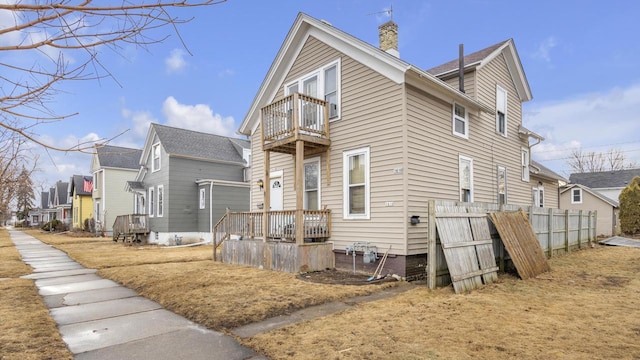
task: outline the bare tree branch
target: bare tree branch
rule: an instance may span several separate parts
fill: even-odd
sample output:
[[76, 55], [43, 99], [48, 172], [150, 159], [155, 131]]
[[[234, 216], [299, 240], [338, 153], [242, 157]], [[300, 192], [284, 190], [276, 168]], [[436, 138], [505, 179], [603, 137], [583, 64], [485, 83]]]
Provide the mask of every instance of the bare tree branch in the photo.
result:
[[[66, 81], [113, 79], [120, 85], [114, 76], [100, 60], [101, 49], [108, 49], [119, 55], [125, 43], [144, 48], [164, 41], [169, 35], [156, 31], [168, 26], [189, 53], [178, 27], [194, 18], [182, 19], [171, 14], [172, 9], [204, 7], [222, 3], [227, 0], [157, 0], [146, 2], [142, 0], [138, 4], [125, 0], [115, 5], [108, 5], [90, 0], [43, 0], [32, 2], [0, 3], [0, 11], [14, 16], [10, 25], [0, 29], [0, 36], [3, 40], [0, 50], [4, 55], [11, 52], [27, 53], [35, 51], [40, 54], [31, 66], [5, 55], [0, 64], [0, 81], [4, 84], [0, 89], [0, 127], [13, 132], [37, 144], [56, 151], [90, 151], [94, 142], [83, 143], [70, 148], [60, 148], [38, 141], [33, 127], [42, 122], [63, 120], [76, 115], [73, 111], [66, 114], [58, 114], [49, 107], [59, 92], [59, 84]], [[100, 138], [99, 142], [109, 141]]]

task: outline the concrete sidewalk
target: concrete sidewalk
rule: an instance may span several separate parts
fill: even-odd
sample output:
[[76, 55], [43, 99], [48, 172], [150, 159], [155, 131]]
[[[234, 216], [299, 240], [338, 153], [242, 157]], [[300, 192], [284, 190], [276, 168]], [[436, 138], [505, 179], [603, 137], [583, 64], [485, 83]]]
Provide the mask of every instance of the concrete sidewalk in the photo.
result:
[[33, 279], [58, 326], [63, 339], [76, 359], [267, 359], [240, 345], [232, 338], [219, 332], [209, 330], [184, 318], [164, 309], [158, 304], [140, 296], [134, 291], [109, 280], [99, 277], [94, 269], [87, 269], [69, 258], [65, 253], [22, 232], [10, 230], [10, 236], [25, 263], [30, 265], [34, 272], [22, 277]]

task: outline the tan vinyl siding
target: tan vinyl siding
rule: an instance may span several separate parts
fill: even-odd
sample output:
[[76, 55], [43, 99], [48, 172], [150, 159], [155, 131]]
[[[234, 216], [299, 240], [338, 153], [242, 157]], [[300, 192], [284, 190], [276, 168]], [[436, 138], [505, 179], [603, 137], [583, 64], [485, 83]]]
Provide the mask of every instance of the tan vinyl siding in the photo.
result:
[[[530, 188], [537, 187], [541, 184], [538, 183], [541, 182], [544, 189], [544, 207], [549, 208], [559, 208], [559, 188], [557, 180], [550, 180], [543, 178], [538, 178], [535, 174], [531, 174]], [[533, 205], [533, 194], [531, 197], [531, 202]]]
[[[468, 108], [469, 136], [467, 140], [452, 134], [452, 104], [438, 99], [414, 87], [407, 87], [407, 113], [408, 129], [407, 133], [408, 181], [408, 215], [419, 215], [421, 219], [427, 219], [427, 203], [429, 199], [460, 200], [458, 167], [460, 155], [473, 159], [473, 201], [479, 202], [497, 203], [497, 165], [504, 166], [507, 170], [507, 190], [508, 202], [527, 205], [531, 203], [531, 189], [529, 183], [521, 181], [520, 164], [520, 151], [523, 144], [518, 135], [518, 126], [521, 122], [521, 106], [503, 58], [499, 56], [480, 70], [477, 74], [469, 73], [465, 74], [465, 89], [467, 94], [471, 94], [490, 107], [495, 108], [495, 91], [497, 82], [508, 91], [508, 129], [506, 138], [495, 132], [495, 115], [482, 112], [477, 113]], [[416, 226], [408, 225], [408, 254], [417, 254], [427, 252], [426, 241], [427, 226], [424, 222]], [[457, 78], [448, 80], [450, 84], [457, 86]]]
[[[326, 154], [321, 154], [321, 204], [332, 211], [332, 239], [337, 250], [357, 242], [368, 242], [377, 246], [379, 251], [385, 251], [389, 245], [393, 244], [392, 254], [405, 254], [405, 231], [403, 174], [393, 174], [394, 169], [403, 167], [402, 86], [397, 84], [310, 36], [282, 85], [340, 58], [341, 82], [341, 119], [330, 122], [332, 144], [330, 153], [331, 183], [327, 186]], [[370, 152], [370, 220], [343, 220], [343, 152], [369, 146]], [[271, 153], [271, 171], [284, 170], [284, 209], [292, 209], [296, 206], [293, 178], [294, 157], [288, 155]], [[254, 179], [262, 178], [264, 158], [260, 143], [260, 135], [257, 131], [252, 137]], [[262, 194], [253, 183], [252, 210], [262, 201]], [[281, 87], [277, 96], [281, 96], [285, 93]], [[385, 202], [393, 202], [393, 206], [386, 207]]]
[[572, 194], [572, 188], [563, 192], [560, 197], [561, 209], [573, 209], [587, 211], [597, 211], [596, 232], [597, 235], [603, 235], [607, 236], [616, 235], [617, 230], [614, 227], [614, 215], [617, 223], [617, 208], [615, 208], [610, 204], [583, 189], [582, 192], [582, 203], [578, 204], [571, 204]]
[[[507, 167], [508, 204], [531, 204], [531, 187], [529, 181], [521, 181], [521, 148], [527, 146], [527, 140], [520, 137], [518, 133], [519, 126], [522, 125], [522, 106], [512, 79], [503, 56], [501, 54], [477, 71], [478, 100], [494, 108], [496, 103], [496, 84], [500, 86], [507, 91], [507, 138], [495, 131], [495, 115], [485, 113], [481, 114], [483, 124], [487, 125], [485, 142], [493, 144], [493, 149], [488, 149], [493, 156], [495, 165], [501, 165]], [[474, 173], [487, 179], [495, 178], [495, 169], [490, 175]], [[495, 202], [495, 196], [477, 201], [490, 201]]]
[[[472, 98], [476, 98], [476, 71], [465, 71], [464, 78], [464, 86], [465, 94]], [[459, 89], [459, 78], [456, 72], [456, 75], [448, 78], [444, 80], [447, 84], [456, 89]]]

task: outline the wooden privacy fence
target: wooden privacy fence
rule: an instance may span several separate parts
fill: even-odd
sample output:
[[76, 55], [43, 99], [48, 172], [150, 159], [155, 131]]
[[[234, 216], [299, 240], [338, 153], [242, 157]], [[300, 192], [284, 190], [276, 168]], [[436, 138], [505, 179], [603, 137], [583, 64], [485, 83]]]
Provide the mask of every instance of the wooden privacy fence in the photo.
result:
[[[435, 288], [437, 284], [447, 283], [450, 279], [450, 274], [440, 239], [436, 232], [436, 218], [445, 214], [447, 208], [455, 207], [458, 213], [462, 212], [487, 214], [491, 212], [504, 211], [516, 211], [523, 210], [526, 214], [544, 254], [549, 258], [556, 254], [564, 253], [590, 244], [596, 240], [596, 223], [597, 211], [569, 210], [512, 205], [502, 205], [487, 203], [466, 203], [442, 200], [433, 200], [429, 202], [428, 237], [427, 283], [430, 288]], [[508, 255], [493, 224], [490, 224], [490, 231], [496, 260], [503, 271], [505, 266], [505, 261], [509, 259]]]

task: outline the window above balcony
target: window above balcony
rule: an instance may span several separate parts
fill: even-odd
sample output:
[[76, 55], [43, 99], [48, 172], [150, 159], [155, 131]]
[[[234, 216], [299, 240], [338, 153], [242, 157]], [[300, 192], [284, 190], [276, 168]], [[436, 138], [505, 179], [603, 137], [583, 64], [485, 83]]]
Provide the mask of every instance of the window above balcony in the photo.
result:
[[295, 93], [299, 93], [327, 101], [329, 109], [329, 117], [330, 121], [339, 119], [341, 114], [340, 93], [341, 89], [340, 68], [340, 58], [295, 80], [285, 84], [285, 96]]

